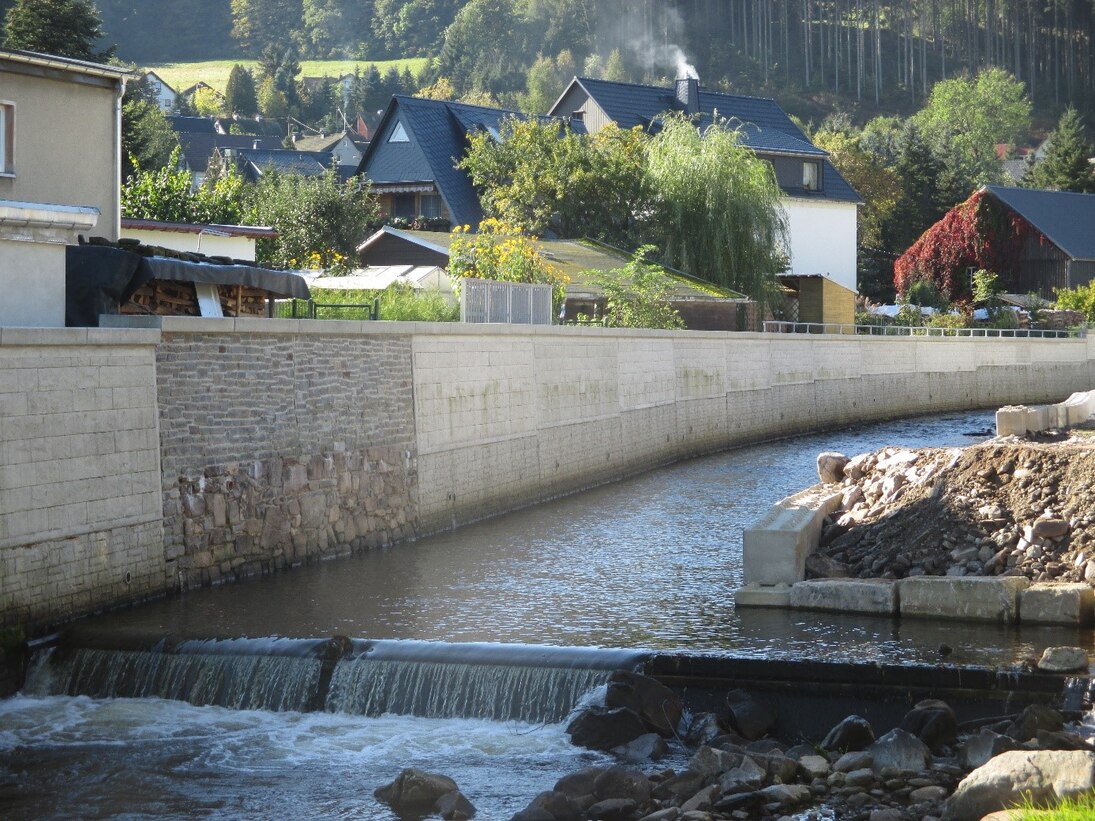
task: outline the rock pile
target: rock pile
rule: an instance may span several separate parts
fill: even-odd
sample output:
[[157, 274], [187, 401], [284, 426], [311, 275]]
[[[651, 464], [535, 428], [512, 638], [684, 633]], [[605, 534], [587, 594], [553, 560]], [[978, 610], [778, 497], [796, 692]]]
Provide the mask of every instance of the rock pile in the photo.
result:
[[1077, 581], [1095, 583], [1095, 448], [1077, 441], [1059, 444], [993, 442], [965, 448], [906, 450], [893, 447], [848, 459], [832, 452], [819, 456], [819, 477], [844, 488], [841, 507], [826, 522], [819, 551], [806, 560], [809, 577], [901, 578], [924, 575], [1024, 576], [1034, 581]]
[[[626, 766], [588, 767], [559, 780], [553, 788], [538, 795], [510, 821], [740, 821], [794, 817], [800, 819], [840, 818], [844, 821], [965, 821], [1008, 805], [1019, 789], [1036, 789], [1049, 800], [1073, 792], [1079, 784], [1095, 785], [1095, 766], [1084, 770], [1084, 760], [1095, 753], [1078, 734], [1067, 730], [1061, 713], [1035, 705], [1014, 716], [981, 723], [962, 732], [950, 707], [940, 700], [923, 700], [907, 713], [900, 725], [877, 737], [871, 723], [859, 716], [846, 717], [818, 743], [789, 746], [769, 736], [778, 720], [774, 707], [744, 690], [731, 692], [725, 714], [696, 714], [675, 743], [694, 747], [686, 768], [652, 773]], [[1016, 766], [1011, 779], [1002, 775], [994, 757], [1014, 750], [1027, 757], [1028, 766]]]

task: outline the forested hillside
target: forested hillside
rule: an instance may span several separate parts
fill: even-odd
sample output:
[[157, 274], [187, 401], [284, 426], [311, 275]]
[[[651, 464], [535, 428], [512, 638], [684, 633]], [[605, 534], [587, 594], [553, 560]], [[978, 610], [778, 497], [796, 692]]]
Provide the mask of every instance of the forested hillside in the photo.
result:
[[636, 80], [673, 76], [679, 56], [695, 66], [705, 84], [750, 93], [819, 99], [824, 107], [869, 112], [916, 110], [934, 82], [966, 70], [999, 65], [1026, 83], [1037, 110], [1055, 113], [1068, 103], [1090, 110], [1095, 84], [1092, 4], [1087, 0], [660, 0], [266, 0], [98, 0], [108, 41], [117, 42], [119, 57], [139, 63], [260, 56], [264, 48], [295, 46], [300, 59], [346, 58], [367, 61], [416, 56], [436, 57], [432, 78], [447, 76], [458, 94], [489, 93], [501, 101], [515, 102], [516, 95], [556, 86], [560, 76], [582, 72]]

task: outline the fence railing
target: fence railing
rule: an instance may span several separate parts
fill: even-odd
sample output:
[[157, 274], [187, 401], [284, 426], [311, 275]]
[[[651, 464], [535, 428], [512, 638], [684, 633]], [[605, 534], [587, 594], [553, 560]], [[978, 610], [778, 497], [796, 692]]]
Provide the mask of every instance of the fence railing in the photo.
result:
[[1087, 330], [1085, 325], [1066, 330], [1020, 329], [992, 328], [983, 327], [963, 328], [887, 325], [865, 325], [834, 323], [817, 323], [768, 320], [762, 325], [765, 333], [835, 334], [852, 335], [968, 338], [973, 337], [1006, 338], [1047, 338], [1051, 339], [1086, 338]]
[[328, 319], [379, 320], [380, 299], [375, 299], [370, 303], [321, 303], [310, 299], [306, 300], [290, 299], [290, 300], [273, 300], [271, 316], [281, 318]]

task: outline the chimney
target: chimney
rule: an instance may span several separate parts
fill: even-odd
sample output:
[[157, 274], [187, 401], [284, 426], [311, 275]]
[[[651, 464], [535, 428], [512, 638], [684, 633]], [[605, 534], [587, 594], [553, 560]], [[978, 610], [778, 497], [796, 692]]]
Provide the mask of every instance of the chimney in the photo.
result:
[[258, 139], [254, 139], [252, 145], [252, 150], [256, 150], [260, 149], [262, 141]]
[[678, 78], [676, 81], [676, 98], [679, 106], [686, 114], [690, 116], [698, 114], [700, 109], [699, 104], [699, 82], [697, 78]]

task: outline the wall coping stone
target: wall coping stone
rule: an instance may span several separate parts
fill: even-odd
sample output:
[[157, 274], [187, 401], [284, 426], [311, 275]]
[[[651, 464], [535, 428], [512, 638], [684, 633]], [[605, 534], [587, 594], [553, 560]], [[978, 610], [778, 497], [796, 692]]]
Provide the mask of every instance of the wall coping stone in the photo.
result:
[[0, 327], [0, 347], [57, 346], [78, 346], [93, 345], [114, 346], [157, 345], [161, 340], [161, 334], [158, 330], [134, 328], [48, 328]]
[[100, 215], [99, 209], [94, 207], [37, 203], [0, 199], [0, 240], [31, 242], [49, 244], [68, 244], [73, 242], [77, 233], [90, 231], [96, 224]]

